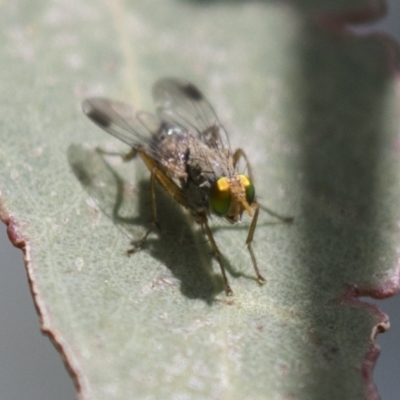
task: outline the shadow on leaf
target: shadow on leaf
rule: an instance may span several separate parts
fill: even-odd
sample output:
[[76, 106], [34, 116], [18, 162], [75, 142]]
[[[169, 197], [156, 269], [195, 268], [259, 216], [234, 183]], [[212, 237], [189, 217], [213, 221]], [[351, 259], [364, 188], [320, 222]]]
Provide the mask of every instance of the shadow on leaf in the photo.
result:
[[[215, 275], [212, 270], [213, 253], [201, 229], [194, 230], [191, 218], [182, 211], [181, 207], [177, 204], [156, 184], [156, 198], [160, 230], [152, 232], [144, 245], [144, 251], [148, 251], [151, 255], [161, 261], [181, 283], [181, 293], [188, 298], [202, 299], [211, 304], [216, 294], [224, 290], [222, 278], [219, 274]], [[105, 159], [102, 155], [95, 151], [73, 143], [68, 150], [68, 161], [75, 175], [83, 187], [103, 212], [107, 216], [126, 234], [134, 238], [133, 243], [141, 238], [144, 230], [138, 234], [137, 226], [142, 226], [145, 230], [149, 227], [151, 219], [150, 184], [148, 180], [140, 181], [138, 187], [134, 189], [123, 180]], [[253, 278], [235, 270], [224, 257], [224, 263], [231, 276]]]

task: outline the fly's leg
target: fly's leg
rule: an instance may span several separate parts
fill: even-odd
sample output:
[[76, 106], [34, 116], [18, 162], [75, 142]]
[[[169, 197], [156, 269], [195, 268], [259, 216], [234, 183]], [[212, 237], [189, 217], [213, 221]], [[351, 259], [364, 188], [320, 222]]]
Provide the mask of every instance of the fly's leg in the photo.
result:
[[138, 151], [134, 148], [132, 147], [130, 151], [122, 156], [123, 161], [126, 162], [127, 162], [135, 158], [138, 153]]
[[257, 278], [257, 279], [260, 284], [264, 284], [266, 281], [264, 277], [261, 274], [258, 268], [256, 258], [253, 250], [252, 245], [254, 234], [256, 228], [259, 212], [260, 207], [258, 203], [254, 203], [251, 205], [255, 208], [255, 212], [251, 223], [246, 241], [246, 244], [251, 257], [252, 262]]
[[142, 151], [138, 150], [138, 153], [142, 159], [149, 170], [154, 174], [157, 181], [167, 192], [172, 198], [185, 208], [189, 209], [190, 206], [184, 193], [182, 189], [164, 172], [156, 161]]
[[221, 271], [223, 278], [225, 288], [225, 292], [227, 296], [229, 296], [233, 295], [233, 292], [229, 284], [226, 274], [225, 268], [223, 264], [221, 254], [218, 248], [214, 238], [211, 230], [207, 222], [207, 220], [204, 221], [200, 223], [204, 229], [210, 242], [215, 256], [220, 266]]
[[154, 227], [159, 227], [157, 217], [157, 211], [155, 191], [155, 185], [157, 169], [155, 167], [151, 173], [150, 182], [151, 197], [152, 215], [152, 219], [150, 227], [147, 230], [142, 238], [135, 244], [133, 248], [128, 250], [126, 254], [130, 255], [136, 252], [141, 249]]
[[132, 149], [138, 153], [151, 173], [150, 183], [151, 187], [152, 220], [151, 225], [148, 229], [145, 234], [135, 246], [133, 249], [128, 250], [128, 254], [134, 253], [142, 247], [150, 233], [155, 227], [159, 228], [157, 216], [156, 198], [155, 191], [155, 183], [156, 181], [180, 204], [184, 207], [189, 208], [189, 205], [185, 196], [181, 188], [159, 167], [157, 162], [145, 153], [139, 150]]
[[[239, 148], [234, 152], [233, 157], [233, 164], [235, 168], [237, 164], [241, 157], [245, 160], [248, 172], [249, 178], [252, 182], [253, 180], [253, 174], [252, 169], [247, 156], [243, 149]], [[277, 213], [262, 205], [257, 205], [257, 207], [259, 207], [272, 216], [286, 223], [290, 223], [294, 221], [294, 217], [290, 216], [291, 217], [281, 215]]]
[[246, 154], [243, 149], [239, 148], [234, 152], [233, 157], [233, 165], [235, 168], [237, 164], [241, 157], [242, 158], [245, 160], [247, 168], [249, 180], [253, 181], [253, 173], [252, 168], [250, 164], [249, 160]]

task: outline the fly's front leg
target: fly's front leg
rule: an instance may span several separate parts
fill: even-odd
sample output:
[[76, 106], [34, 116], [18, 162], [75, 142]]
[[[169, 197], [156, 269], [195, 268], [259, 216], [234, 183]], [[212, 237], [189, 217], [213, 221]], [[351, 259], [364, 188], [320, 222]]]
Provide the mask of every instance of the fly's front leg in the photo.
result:
[[251, 206], [255, 208], [255, 212], [251, 223], [246, 241], [246, 243], [248, 250], [250, 254], [253, 265], [257, 278], [257, 279], [260, 284], [264, 284], [266, 281], [264, 277], [261, 274], [258, 268], [256, 258], [253, 250], [252, 245], [254, 234], [256, 228], [259, 212], [260, 207], [258, 203], [253, 203]]
[[128, 250], [126, 254], [130, 255], [140, 250], [143, 245], [147, 239], [149, 235], [155, 226], [159, 228], [157, 216], [157, 211], [155, 191], [155, 185], [157, 170], [155, 167], [151, 172], [150, 183], [151, 197], [152, 215], [152, 219], [151, 224], [142, 238], [135, 244], [133, 248]]
[[249, 160], [246, 154], [243, 149], [239, 148], [234, 152], [233, 157], [233, 165], [235, 168], [237, 164], [241, 157], [242, 158], [245, 160], [248, 173], [248, 177], [252, 182], [253, 180], [253, 173], [252, 168], [250, 164]]
[[230, 296], [234, 294], [229, 284], [226, 274], [225, 268], [223, 264], [221, 254], [218, 248], [214, 238], [211, 230], [207, 222], [207, 220], [204, 221], [200, 223], [204, 229], [210, 242], [215, 256], [220, 266], [220, 267], [224, 282], [226, 295]]
[[[245, 160], [248, 173], [250, 181], [253, 182], [253, 174], [252, 169], [247, 156], [243, 149], [239, 148], [234, 152], [233, 157], [233, 164], [235, 168], [237, 164], [241, 157]], [[294, 217], [290, 216], [284, 216], [277, 213], [262, 205], [261, 205], [256, 206], [261, 208], [269, 214], [274, 217], [282, 221], [283, 222], [290, 223], [294, 221]]]

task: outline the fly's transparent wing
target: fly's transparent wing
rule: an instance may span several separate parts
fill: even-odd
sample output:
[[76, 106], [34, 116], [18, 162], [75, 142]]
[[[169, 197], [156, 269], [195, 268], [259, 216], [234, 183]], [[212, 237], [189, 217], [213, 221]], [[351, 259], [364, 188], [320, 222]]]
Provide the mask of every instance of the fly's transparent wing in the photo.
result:
[[187, 151], [187, 132], [176, 126], [172, 126], [166, 122], [161, 120], [155, 115], [141, 111], [135, 113], [132, 107], [124, 103], [114, 101], [104, 98], [88, 98], [81, 105], [86, 116], [102, 129], [134, 148], [146, 154], [160, 164], [171, 177], [179, 177], [185, 174], [184, 158]]
[[132, 147], [145, 146], [149, 151], [151, 156], [156, 157], [156, 149], [152, 149], [152, 142], [151, 135], [155, 134], [160, 129], [160, 122], [158, 118], [151, 114], [143, 112], [135, 113], [132, 107], [124, 103], [114, 101], [104, 98], [88, 98], [82, 104], [82, 108], [87, 117], [104, 130]]
[[212, 106], [197, 87], [187, 81], [174, 78], [164, 78], [157, 81], [153, 87], [153, 96], [156, 106], [157, 114], [162, 121], [167, 121], [172, 125], [176, 125], [182, 127], [190, 134], [202, 141], [207, 145], [222, 151], [229, 148], [229, 141], [225, 130], [221, 124]]

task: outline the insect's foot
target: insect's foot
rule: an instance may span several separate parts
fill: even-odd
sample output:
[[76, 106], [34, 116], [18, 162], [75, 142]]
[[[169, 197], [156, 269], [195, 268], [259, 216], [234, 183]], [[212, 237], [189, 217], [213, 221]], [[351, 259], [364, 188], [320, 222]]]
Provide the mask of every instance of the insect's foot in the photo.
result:
[[225, 288], [226, 297], [227, 296], [233, 296], [234, 293], [233, 292], [229, 285], [228, 284]]
[[152, 230], [151, 226], [146, 232], [144, 236], [138, 241], [131, 241], [131, 245], [134, 246], [130, 249], [128, 249], [127, 254], [129, 256], [133, 254], [142, 249], [143, 246]]
[[264, 285], [266, 283], [266, 279], [260, 275], [257, 277], [257, 280], [260, 285]]
[[127, 255], [130, 256], [133, 254], [134, 254], [140, 250], [140, 247], [139, 246], [135, 246], [135, 247], [128, 249], [126, 252]]
[[142, 249], [144, 242], [143, 240], [138, 241], [140, 242], [135, 243], [131, 243], [131, 244], [133, 247], [127, 250], [126, 253], [128, 256], [132, 256], [130, 255], [134, 254]]

